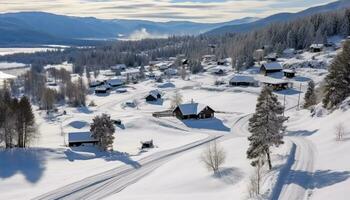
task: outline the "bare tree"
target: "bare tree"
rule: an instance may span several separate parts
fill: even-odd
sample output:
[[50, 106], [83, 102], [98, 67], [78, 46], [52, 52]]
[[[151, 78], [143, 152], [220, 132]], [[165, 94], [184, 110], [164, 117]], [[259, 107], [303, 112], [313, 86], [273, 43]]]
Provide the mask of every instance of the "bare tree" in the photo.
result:
[[339, 141], [343, 140], [345, 133], [345, 128], [343, 124], [342, 123], [338, 123], [340, 124], [336, 125], [335, 129], [336, 129], [335, 133], [336, 137], [336, 140]]
[[205, 166], [208, 170], [212, 170], [215, 174], [216, 173], [219, 171], [219, 167], [224, 163], [226, 158], [226, 154], [223, 148], [218, 145], [216, 141], [209, 143], [207, 147], [204, 151], [201, 156], [201, 160], [204, 164]]
[[182, 95], [180, 94], [178, 90], [177, 89], [171, 99], [171, 108], [173, 109], [175, 108], [182, 103]]
[[248, 188], [248, 193], [250, 198], [256, 198], [260, 194], [261, 182], [263, 175], [263, 169], [264, 163], [263, 156], [260, 156], [257, 161], [253, 174], [250, 176]]

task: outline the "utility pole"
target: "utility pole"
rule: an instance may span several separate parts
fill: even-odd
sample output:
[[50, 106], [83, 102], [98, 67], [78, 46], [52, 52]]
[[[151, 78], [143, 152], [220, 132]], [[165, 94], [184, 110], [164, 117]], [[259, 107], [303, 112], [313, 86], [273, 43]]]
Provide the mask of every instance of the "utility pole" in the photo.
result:
[[283, 112], [283, 116], [285, 116], [286, 104], [286, 95], [284, 93], [284, 104], [283, 105], [284, 107], [283, 110], [284, 108]]
[[299, 92], [298, 101], [297, 110], [299, 110], [300, 101], [302, 90], [302, 83], [300, 83], [300, 87]]

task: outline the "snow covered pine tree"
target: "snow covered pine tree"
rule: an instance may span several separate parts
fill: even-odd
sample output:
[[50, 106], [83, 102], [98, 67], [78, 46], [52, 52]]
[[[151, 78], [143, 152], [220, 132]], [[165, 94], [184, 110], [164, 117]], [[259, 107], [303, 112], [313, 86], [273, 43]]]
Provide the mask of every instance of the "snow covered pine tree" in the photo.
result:
[[111, 149], [112, 149], [114, 138], [113, 133], [114, 135], [115, 129], [114, 125], [109, 115], [105, 114], [100, 115], [102, 116], [97, 116], [93, 119], [93, 123], [91, 124], [90, 131], [92, 133], [92, 137], [98, 140], [98, 143], [99, 147], [105, 151]]
[[332, 108], [338, 105], [350, 95], [350, 63], [350, 40], [347, 40], [343, 46], [343, 51], [337, 55], [337, 56], [333, 61], [329, 68], [329, 73], [325, 79], [325, 93], [323, 101], [324, 108]]
[[307, 92], [305, 94], [304, 101], [305, 99], [304, 108], [309, 108], [311, 106], [315, 105], [317, 100], [315, 92], [315, 83], [311, 80], [308, 84]]
[[286, 128], [282, 125], [287, 119], [287, 117], [282, 116], [284, 108], [278, 101], [277, 96], [273, 94], [271, 89], [268, 87], [264, 87], [259, 97], [257, 102], [255, 114], [250, 118], [249, 123], [249, 131], [253, 134], [247, 139], [251, 142], [247, 151], [247, 159], [255, 159], [251, 162], [252, 166], [257, 166], [258, 158], [263, 155], [266, 156], [270, 171], [272, 168], [270, 153], [270, 146], [278, 146], [283, 143], [283, 133]]

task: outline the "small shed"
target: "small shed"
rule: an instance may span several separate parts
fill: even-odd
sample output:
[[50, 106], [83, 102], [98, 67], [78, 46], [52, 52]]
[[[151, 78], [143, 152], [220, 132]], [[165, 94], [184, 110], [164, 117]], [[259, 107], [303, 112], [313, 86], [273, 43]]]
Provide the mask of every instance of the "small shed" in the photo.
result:
[[283, 69], [284, 76], [287, 78], [294, 78], [296, 73], [296, 71], [292, 69], [285, 69], [284, 71]]
[[317, 52], [321, 52], [323, 50], [324, 46], [324, 44], [312, 44], [310, 47], [310, 52], [317, 53]]
[[148, 140], [150, 141], [141, 141], [141, 149], [152, 148], [154, 148], [154, 145], [153, 140]]
[[270, 87], [274, 90], [277, 91], [287, 89], [290, 87], [290, 83], [288, 81], [277, 79], [271, 78], [267, 78], [269, 79], [262, 80], [261, 83], [266, 86]]
[[257, 82], [254, 78], [253, 76], [243, 75], [236, 75], [234, 76], [230, 79], [229, 84], [232, 86], [255, 86]]
[[145, 98], [147, 102], [156, 101], [161, 98], [161, 95], [159, 91], [157, 90], [153, 90], [149, 92], [149, 93]]
[[282, 65], [278, 62], [266, 62], [268, 63], [263, 63], [260, 68], [260, 73], [265, 75], [265, 76], [270, 73], [281, 72], [283, 69]]
[[104, 84], [103, 82], [99, 81], [94, 81], [90, 83], [89, 82], [89, 87], [92, 88], [100, 86]]
[[176, 107], [173, 111], [173, 115], [177, 117], [179, 119], [185, 120], [186, 119], [202, 119], [213, 118], [214, 116], [215, 111], [211, 108], [208, 106], [203, 104], [191, 102], [192, 103], [182, 104]]
[[80, 146], [86, 144], [91, 144], [96, 145], [98, 142], [98, 140], [92, 137], [91, 133], [89, 132], [70, 132], [72, 133], [68, 133], [68, 145], [69, 147]]

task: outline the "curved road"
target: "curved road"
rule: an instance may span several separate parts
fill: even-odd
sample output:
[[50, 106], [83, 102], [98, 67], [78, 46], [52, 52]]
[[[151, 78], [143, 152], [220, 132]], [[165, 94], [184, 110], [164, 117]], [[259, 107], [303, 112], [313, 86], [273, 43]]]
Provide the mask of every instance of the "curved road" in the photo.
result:
[[280, 173], [271, 198], [273, 200], [300, 200], [307, 199], [308, 195], [308, 191], [311, 187], [312, 180], [312, 176], [314, 172], [314, 163], [315, 155], [314, 151], [315, 147], [311, 142], [302, 136], [296, 137], [287, 137], [293, 144], [289, 157], [285, 165], [282, 169]]

